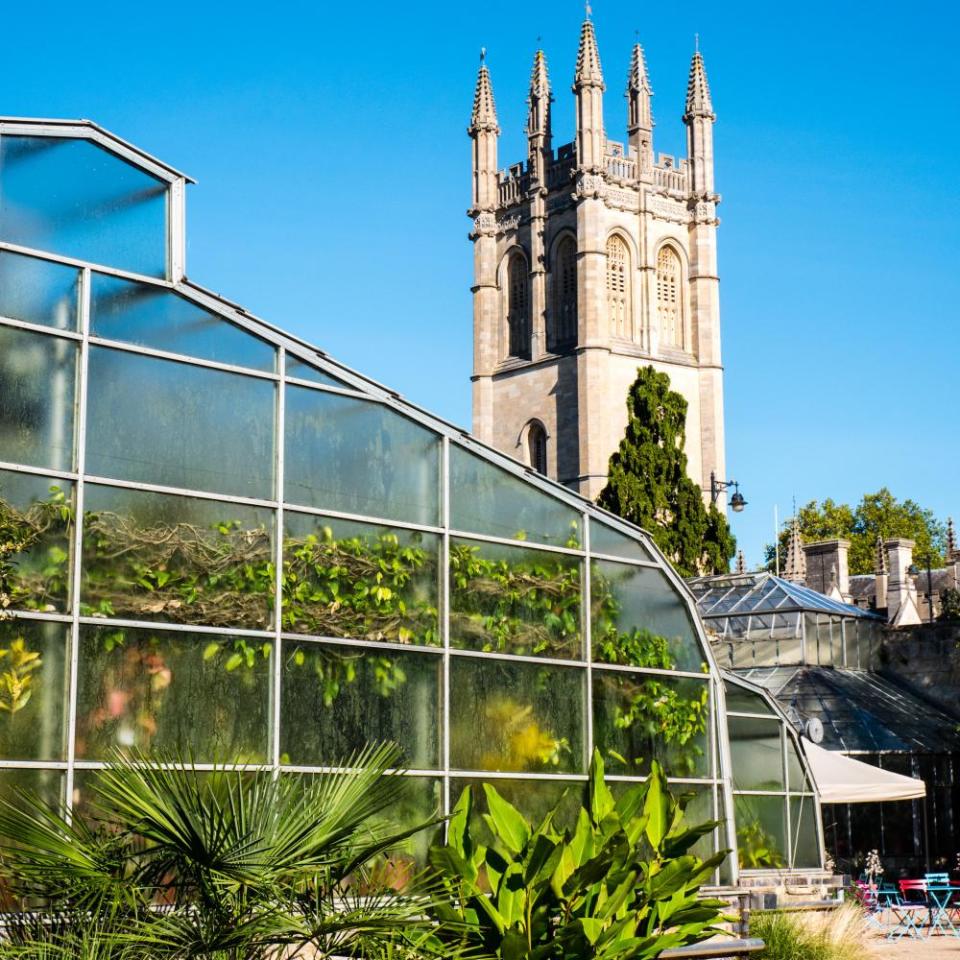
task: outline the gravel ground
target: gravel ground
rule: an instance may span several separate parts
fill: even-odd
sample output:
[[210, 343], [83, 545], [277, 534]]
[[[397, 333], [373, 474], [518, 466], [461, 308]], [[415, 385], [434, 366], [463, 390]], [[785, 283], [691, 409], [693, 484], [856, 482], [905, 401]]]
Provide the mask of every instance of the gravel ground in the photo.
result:
[[871, 945], [878, 960], [906, 960], [911, 957], [920, 960], [960, 960], [960, 939], [950, 936], [937, 936], [920, 940], [906, 937], [897, 942], [891, 942], [876, 936]]

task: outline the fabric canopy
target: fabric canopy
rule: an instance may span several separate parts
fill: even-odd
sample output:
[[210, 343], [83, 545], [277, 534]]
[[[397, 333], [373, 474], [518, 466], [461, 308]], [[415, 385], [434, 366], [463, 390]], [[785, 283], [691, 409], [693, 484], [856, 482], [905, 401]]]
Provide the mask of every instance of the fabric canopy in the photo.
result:
[[915, 799], [926, 796], [926, 787], [923, 780], [887, 771], [836, 752], [827, 750], [803, 737], [802, 744], [822, 803], [859, 803]]

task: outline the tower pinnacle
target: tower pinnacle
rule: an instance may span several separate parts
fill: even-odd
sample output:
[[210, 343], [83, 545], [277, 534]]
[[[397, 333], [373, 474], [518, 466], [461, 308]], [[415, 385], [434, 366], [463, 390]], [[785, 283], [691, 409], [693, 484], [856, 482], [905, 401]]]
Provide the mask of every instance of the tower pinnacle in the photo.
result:
[[636, 149], [647, 167], [653, 166], [652, 135], [653, 121], [651, 107], [652, 90], [650, 85], [642, 46], [637, 42], [633, 49], [628, 76], [626, 95], [628, 106], [627, 133], [630, 146]]
[[546, 169], [550, 162], [552, 154], [551, 137], [551, 108], [552, 98], [546, 59], [543, 51], [538, 49], [535, 54], [530, 83], [527, 130], [529, 148], [528, 153], [530, 171], [533, 178], [543, 184], [546, 179]]
[[485, 48], [481, 53], [481, 63], [478, 73], [470, 125], [468, 132], [472, 135], [481, 131], [489, 131], [499, 134], [494, 97], [488, 69], [485, 62]]
[[575, 74], [574, 91], [578, 92], [579, 88], [586, 86], [598, 86], [602, 89], [604, 84], [599, 54], [592, 19], [584, 19], [582, 26]]
[[698, 48], [692, 58], [687, 90], [684, 121], [689, 123], [692, 118], [699, 117], [714, 119], [710, 92], [703, 58]]
[[806, 580], [806, 559], [798, 520], [794, 518], [792, 522], [790, 536], [788, 544], [786, 561], [783, 575], [784, 579], [803, 584]]

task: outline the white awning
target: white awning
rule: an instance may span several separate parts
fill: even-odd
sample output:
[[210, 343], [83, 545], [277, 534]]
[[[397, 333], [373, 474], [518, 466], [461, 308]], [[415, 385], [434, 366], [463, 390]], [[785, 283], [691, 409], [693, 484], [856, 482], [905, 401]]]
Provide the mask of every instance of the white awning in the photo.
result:
[[859, 803], [915, 799], [926, 796], [926, 787], [923, 780], [887, 771], [836, 752], [827, 750], [804, 738], [800, 738], [822, 803]]

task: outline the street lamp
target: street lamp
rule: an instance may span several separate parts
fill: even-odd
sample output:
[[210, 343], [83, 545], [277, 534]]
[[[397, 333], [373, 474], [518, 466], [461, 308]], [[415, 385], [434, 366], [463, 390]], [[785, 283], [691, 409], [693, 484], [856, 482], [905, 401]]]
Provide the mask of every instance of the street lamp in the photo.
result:
[[721, 493], [728, 488], [733, 488], [734, 492], [729, 500], [732, 511], [737, 513], [742, 512], [747, 503], [743, 496], [739, 490], [739, 483], [736, 481], [725, 481], [717, 480], [714, 472], [711, 472], [710, 479], [710, 486], [711, 504], [715, 505]]

